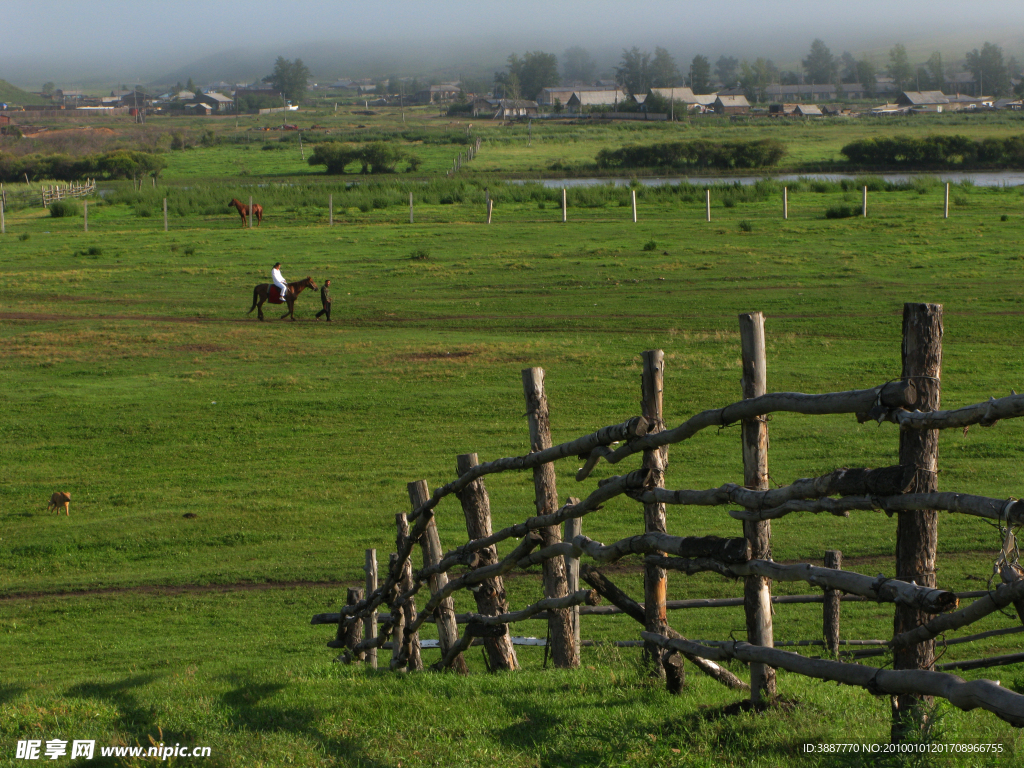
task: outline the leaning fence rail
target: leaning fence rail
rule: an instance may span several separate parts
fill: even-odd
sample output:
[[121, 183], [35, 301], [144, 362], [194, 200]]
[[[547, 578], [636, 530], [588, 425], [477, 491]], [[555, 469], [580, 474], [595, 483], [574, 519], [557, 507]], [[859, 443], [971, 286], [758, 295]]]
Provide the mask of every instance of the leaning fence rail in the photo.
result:
[[[941, 357], [941, 306], [909, 304], [904, 309], [904, 377], [869, 389], [811, 395], [766, 392], [763, 315], [741, 315], [745, 398], [722, 408], [703, 411], [671, 429], [663, 425], [661, 396], [664, 355], [658, 350], [643, 354], [642, 414], [559, 445], [551, 445], [543, 370], [530, 368], [522, 372], [532, 450], [527, 454], [480, 463], [474, 453], [458, 457], [458, 477], [430, 493], [425, 480], [409, 484], [410, 512], [396, 515], [396, 550], [377, 585], [375, 553], [367, 558], [368, 587], [365, 594], [352, 590], [338, 612], [314, 615], [312, 624], [337, 624], [337, 636], [327, 645], [344, 650], [339, 661], [374, 659], [377, 649], [392, 648], [391, 669], [422, 670], [418, 631], [427, 621], [437, 624], [441, 657], [432, 668], [468, 671], [461, 653], [480, 641], [487, 649], [490, 669], [518, 667], [509, 626], [526, 619], [548, 620], [551, 656], [556, 666], [579, 665], [579, 617], [626, 613], [643, 626], [642, 641], [649, 661], [674, 692], [683, 688], [682, 656], [732, 689], [747, 689], [756, 704], [776, 695], [774, 668], [862, 686], [877, 694], [893, 694], [900, 712], [922, 697], [943, 696], [962, 709], [983, 708], [1017, 726], [1024, 725], [1024, 698], [989, 681], [965, 681], [935, 670], [933, 639], [1012, 605], [1024, 621], [1024, 572], [1016, 562], [1013, 526], [1024, 524], [1024, 501], [937, 491], [934, 456], [927, 451], [935, 430], [994, 425], [998, 420], [1024, 416], [1024, 395], [1012, 395], [949, 411], [938, 409], [938, 361]], [[775, 563], [770, 556], [771, 521], [799, 511], [848, 517], [853, 510], [876, 510], [927, 526], [939, 510], [997, 521], [1002, 539], [1001, 584], [994, 589], [956, 594], [935, 585], [936, 539], [907, 537], [897, 555], [897, 578], [864, 575], [841, 567], [841, 551], [829, 551], [825, 565]], [[846, 468], [770, 490], [767, 485], [767, 415], [781, 412], [811, 415], [854, 414], [859, 422], [897, 423], [901, 437], [900, 464], [876, 469]], [[663, 488], [668, 447], [711, 427], [721, 427], [742, 422], [745, 482], [701, 490]], [[823, 640], [787, 641], [785, 645], [824, 646], [837, 660], [812, 659], [774, 648], [771, 604], [824, 602]], [[484, 478], [493, 473], [527, 470], [533, 471], [538, 514], [493, 533]], [[748, 642], [688, 640], [669, 626], [668, 610], [742, 606], [747, 617]], [[678, 537], [664, 532], [664, 505], [732, 506], [726, 513], [744, 524], [743, 537]], [[579, 520], [621, 495], [644, 505], [645, 532], [604, 545], [580, 533]], [[893, 603], [898, 619], [893, 639], [861, 641], [839, 639], [839, 603], [864, 600]], [[640, 468], [599, 481], [587, 496], [558, 505], [552, 462], [574, 455], [584, 462], [575, 479], [584, 483], [600, 459], [615, 464], [636, 453], [644, 454]], [[667, 573], [713, 572], [745, 582], [744, 597], [667, 601]], [[591, 564], [576, 567], [583, 557], [601, 566], [633, 554], [644, 557], [644, 602], [629, 597]], [[519, 610], [509, 608], [501, 581], [503, 574], [543, 565], [545, 597]], [[444, 552], [433, 520], [440, 501], [453, 494], [461, 500], [470, 540]], [[772, 581], [798, 581], [823, 589], [823, 595], [770, 595]], [[894, 653], [896, 668], [890, 672], [840, 659]], [[973, 668], [1023, 660], [1021, 653], [945, 664], [944, 668]], [[714, 661], [735, 658], [751, 665], [750, 687]], [[455, 615], [451, 596], [461, 590], [473, 592], [478, 612]], [[943, 641], [949, 645], [1020, 632], [1014, 627]], [[495, 545], [511, 538], [520, 542], [500, 559]], [[419, 543], [424, 565], [415, 570], [410, 556]], [[905, 722], [894, 720], [893, 739], [900, 739]], [[592, 588], [579, 588], [577, 571]], [[852, 645], [873, 646], [849, 652]]]

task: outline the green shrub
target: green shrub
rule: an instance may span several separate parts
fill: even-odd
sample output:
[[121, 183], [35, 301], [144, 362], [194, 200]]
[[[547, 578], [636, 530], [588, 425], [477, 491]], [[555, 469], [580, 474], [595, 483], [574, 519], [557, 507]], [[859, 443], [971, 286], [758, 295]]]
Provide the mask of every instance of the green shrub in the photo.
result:
[[103, 252], [101, 248], [96, 246], [92, 246], [87, 249], [86, 254], [92, 256], [97, 256], [102, 255]]
[[825, 219], [837, 219], [854, 217], [858, 215], [859, 211], [858, 209], [852, 206], [841, 205], [839, 206], [833, 206], [828, 208], [825, 213]]
[[657, 250], [657, 244], [655, 240], [651, 239], [645, 243], [643, 247], [643, 251], [647, 252], [651, 252]]
[[752, 232], [753, 228], [752, 224], [748, 221], [744, 220], [739, 222], [738, 226], [740, 231], [748, 233]]
[[1006, 222], [1010, 219], [1009, 215], [1005, 214], [1001, 215], [1000, 219], [1002, 222]]
[[49, 207], [50, 216], [54, 218], [73, 217], [82, 215], [82, 207], [78, 201], [74, 199], [66, 199], [52, 202]]
[[723, 206], [727, 208], [734, 208], [736, 205], [736, 200], [731, 196], [726, 196], [723, 200]]
[[195, 254], [195, 247], [193, 246], [186, 246], [184, 249], [184, 255], [191, 256]]
[[430, 256], [428, 251], [422, 248], [418, 248], [411, 253], [409, 258], [412, 260], [428, 260]]
[[29, 240], [30, 238], [30, 234], [28, 233], [23, 233], [19, 235], [18, 239], [23, 242]]
[[787, 150], [782, 143], [773, 139], [727, 142], [714, 142], [702, 139], [698, 140], [659, 143], [648, 145], [630, 145], [617, 150], [605, 149], [600, 151], [596, 157], [596, 162], [599, 168], [675, 168], [679, 169], [700, 168], [752, 168], [774, 166], [785, 156]]

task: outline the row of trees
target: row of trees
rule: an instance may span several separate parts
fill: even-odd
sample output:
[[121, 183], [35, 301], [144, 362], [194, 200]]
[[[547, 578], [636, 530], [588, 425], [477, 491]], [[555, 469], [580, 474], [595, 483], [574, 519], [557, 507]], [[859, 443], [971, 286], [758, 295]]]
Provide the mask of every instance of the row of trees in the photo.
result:
[[311, 166], [326, 165], [326, 174], [344, 174], [349, 165], [359, 163], [362, 174], [394, 173], [399, 162], [406, 161], [410, 172], [415, 172], [421, 162], [419, 157], [405, 150], [398, 144], [391, 142], [377, 142], [369, 142], [363, 146], [355, 146], [338, 142], [324, 142], [317, 145], [308, 162]]
[[900, 167], [920, 168], [925, 167], [947, 167], [989, 165], [1019, 168], [1024, 167], [1024, 136], [986, 139], [979, 141], [961, 135], [947, 136], [935, 135], [922, 138], [902, 136], [873, 138], [856, 141], [846, 145], [840, 151], [850, 162], [865, 166]]
[[777, 165], [787, 152], [782, 142], [772, 139], [750, 141], [718, 142], [699, 140], [660, 143], [649, 145], [632, 145], [614, 150], [609, 149], [601, 150], [596, 157], [597, 167], [609, 169], [658, 168], [682, 170], [713, 168], [727, 169], [738, 168], [762, 168]]
[[50, 179], [62, 181], [79, 181], [88, 178], [120, 179], [156, 175], [166, 166], [166, 161], [159, 156], [148, 152], [132, 150], [117, 150], [110, 152], [73, 157], [65, 154], [31, 154], [17, 157], [0, 153], [0, 182], [16, 182], [27, 176], [30, 180]]
[[[781, 70], [771, 59], [760, 57], [752, 61], [722, 55], [713, 66], [707, 56], [697, 54], [683, 71], [666, 48], [656, 47], [653, 53], [635, 46], [624, 50], [615, 71], [616, 82], [631, 94], [645, 93], [651, 87], [690, 86], [695, 93], [709, 93], [716, 82], [724, 87], [742, 87], [753, 101], [764, 101], [764, 89], [771, 84], [826, 83], [838, 85], [860, 83], [869, 96], [875, 96], [878, 75], [889, 75], [899, 90], [944, 90], [949, 79], [950, 70], [939, 51], [934, 52], [924, 62], [912, 63], [903, 43], [892, 46], [885, 65], [879, 66], [867, 57], [855, 58], [849, 50], [836, 57], [822, 39], [814, 39], [806, 57], [801, 60], [801, 72]], [[508, 98], [534, 99], [542, 88], [555, 86], [562, 82], [574, 84], [593, 83], [597, 73], [597, 64], [586, 49], [577, 46], [567, 49], [561, 57], [561, 72], [556, 54], [536, 51], [510, 56], [506, 70], [495, 73], [495, 95]], [[1021, 77], [1021, 66], [1014, 57], [1006, 59], [999, 45], [987, 42], [982, 47], [966, 53], [963, 65], [973, 76], [979, 94], [1006, 96], [1012, 92], [1012, 79]]]

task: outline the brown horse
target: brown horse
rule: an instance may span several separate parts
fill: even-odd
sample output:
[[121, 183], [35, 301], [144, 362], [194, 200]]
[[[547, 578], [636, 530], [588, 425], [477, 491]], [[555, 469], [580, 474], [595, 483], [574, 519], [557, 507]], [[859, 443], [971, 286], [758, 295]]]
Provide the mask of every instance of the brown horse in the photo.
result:
[[[295, 322], [294, 305], [297, 295], [307, 287], [317, 291], [318, 285], [308, 276], [303, 279], [295, 282], [288, 283], [284, 299], [288, 306], [288, 310], [281, 319], [289, 317]], [[258, 310], [258, 319], [263, 322], [264, 316], [262, 309], [263, 304], [270, 299], [270, 290], [273, 284], [260, 284], [255, 286], [253, 293], [253, 302], [252, 306], [247, 314], [251, 314], [254, 309]]]
[[[228, 204], [228, 207], [233, 207], [237, 209], [240, 215], [243, 228], [247, 223], [247, 218], [249, 214], [249, 206], [236, 199], [232, 199]], [[254, 203], [252, 206], [252, 215], [257, 219], [257, 227], [262, 223], [263, 210], [262, 206]]]

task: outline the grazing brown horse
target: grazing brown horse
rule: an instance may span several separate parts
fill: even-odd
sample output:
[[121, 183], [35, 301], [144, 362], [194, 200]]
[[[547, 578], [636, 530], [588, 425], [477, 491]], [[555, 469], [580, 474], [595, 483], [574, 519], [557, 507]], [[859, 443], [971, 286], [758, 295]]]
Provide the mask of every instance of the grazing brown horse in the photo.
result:
[[[288, 283], [284, 301], [288, 305], [288, 310], [281, 319], [289, 317], [295, 322], [294, 305], [297, 295], [308, 287], [315, 291], [318, 287], [308, 275], [304, 279], [294, 282]], [[270, 299], [270, 290], [273, 284], [260, 284], [255, 286], [253, 293], [253, 304], [248, 313], [249, 315], [254, 309], [258, 309], [258, 319], [263, 322], [264, 316], [262, 309], [263, 304]]]
[[[249, 214], [249, 206], [236, 199], [232, 199], [228, 204], [228, 207], [233, 207], [237, 209], [240, 215], [243, 228], [247, 223], [247, 218]], [[257, 219], [257, 227], [262, 223], [263, 210], [262, 206], [254, 203], [252, 206], [252, 215]]]

